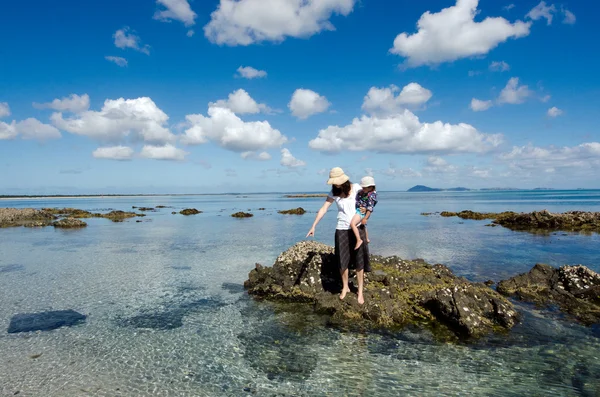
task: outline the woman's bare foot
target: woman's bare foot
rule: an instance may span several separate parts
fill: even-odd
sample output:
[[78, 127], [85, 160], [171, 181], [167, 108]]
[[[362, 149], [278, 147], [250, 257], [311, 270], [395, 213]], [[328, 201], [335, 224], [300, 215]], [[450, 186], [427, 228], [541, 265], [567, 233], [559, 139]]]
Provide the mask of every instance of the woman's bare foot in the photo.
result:
[[355, 250], [358, 250], [361, 245], [363, 244], [363, 240], [359, 239], [358, 238], [355, 248]]
[[364, 296], [361, 294], [359, 294], [358, 297], [358, 302], [360, 305], [364, 304], [365, 300], [364, 302]]
[[351, 291], [348, 289], [343, 289], [339, 297], [340, 297], [340, 300], [343, 300], [347, 294], [347, 293]]

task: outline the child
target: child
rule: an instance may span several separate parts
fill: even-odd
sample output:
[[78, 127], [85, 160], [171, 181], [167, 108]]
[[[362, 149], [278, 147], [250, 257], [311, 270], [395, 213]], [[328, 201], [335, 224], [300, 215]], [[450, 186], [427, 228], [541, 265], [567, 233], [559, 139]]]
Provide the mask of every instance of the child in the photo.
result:
[[[375, 182], [373, 177], [367, 176], [361, 179], [360, 186], [363, 188], [357, 193], [356, 200], [356, 212], [351, 221], [351, 227], [356, 237], [356, 241], [355, 251], [363, 244], [363, 240], [360, 237], [358, 226], [367, 213], [365, 212], [372, 212], [377, 202], [377, 196]], [[370, 242], [367, 229], [365, 227], [365, 233], [367, 242]], [[364, 213], [359, 210], [362, 208], [366, 209]]]

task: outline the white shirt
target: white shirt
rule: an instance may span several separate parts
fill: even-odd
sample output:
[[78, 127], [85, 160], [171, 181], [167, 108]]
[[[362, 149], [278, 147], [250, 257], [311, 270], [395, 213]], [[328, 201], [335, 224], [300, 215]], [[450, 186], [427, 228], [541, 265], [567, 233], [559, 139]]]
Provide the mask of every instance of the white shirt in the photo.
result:
[[333, 192], [330, 190], [328, 197], [334, 200], [336, 204], [338, 209], [337, 219], [337, 223], [336, 230], [346, 230], [350, 229], [351, 220], [356, 212], [356, 196], [358, 192], [362, 189], [359, 184], [351, 184], [351, 192], [347, 198], [342, 198], [337, 196], [333, 196]]

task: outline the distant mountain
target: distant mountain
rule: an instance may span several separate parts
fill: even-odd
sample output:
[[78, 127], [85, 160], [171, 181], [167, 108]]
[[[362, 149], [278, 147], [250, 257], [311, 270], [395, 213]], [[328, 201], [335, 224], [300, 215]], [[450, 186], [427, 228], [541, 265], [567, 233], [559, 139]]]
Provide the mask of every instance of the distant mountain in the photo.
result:
[[427, 186], [421, 185], [417, 185], [407, 190], [407, 192], [423, 192], [444, 191], [469, 191], [472, 190], [464, 187], [458, 187], [445, 189], [437, 188], [432, 188]]

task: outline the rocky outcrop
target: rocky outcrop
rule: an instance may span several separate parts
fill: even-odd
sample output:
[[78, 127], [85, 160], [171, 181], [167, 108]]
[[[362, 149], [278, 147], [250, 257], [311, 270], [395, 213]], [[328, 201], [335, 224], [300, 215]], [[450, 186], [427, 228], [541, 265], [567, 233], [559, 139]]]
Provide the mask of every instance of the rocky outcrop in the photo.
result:
[[280, 255], [271, 268], [257, 264], [244, 285], [250, 295], [261, 299], [311, 303], [317, 312], [328, 315], [330, 324], [345, 327], [386, 328], [414, 324], [435, 330], [439, 336], [477, 337], [492, 332], [508, 330], [517, 323], [519, 316], [509, 301], [483, 284], [475, 284], [456, 276], [445, 266], [428, 264], [420, 260], [410, 261], [395, 257], [372, 257], [373, 272], [365, 274], [365, 305], [359, 305], [355, 294], [349, 294], [342, 302], [338, 295], [341, 289], [341, 281], [334, 259], [333, 248], [313, 241], [304, 241], [295, 245]]
[[600, 212], [571, 211], [563, 213], [552, 213], [546, 210], [529, 213], [501, 212], [503, 213], [480, 213], [467, 210], [459, 212], [450, 212], [444, 211], [439, 214], [444, 217], [451, 217], [455, 216], [465, 219], [472, 219], [476, 220], [493, 219], [493, 224], [497, 224], [513, 230], [526, 230], [571, 231], [587, 231], [600, 233]]
[[194, 215], [202, 213], [202, 211], [200, 211], [194, 208], [190, 208], [192, 209], [185, 209], [181, 211], [180, 210], [180, 214], [188, 216], [189, 215]]
[[540, 306], [557, 305], [562, 311], [571, 315], [583, 323], [588, 325], [600, 322], [600, 275], [584, 266], [563, 266], [558, 269], [545, 264], [537, 264], [528, 272], [500, 282], [497, 287], [497, 292], [525, 301], [532, 302]]
[[302, 207], [298, 207], [298, 208], [288, 210], [284, 210], [278, 211], [278, 213], [283, 214], [302, 215], [306, 213], [306, 212]]
[[24, 209], [6, 208], [0, 208], [0, 227], [35, 226], [48, 226], [56, 219], [54, 215], [46, 211], [28, 208]]
[[238, 212], [231, 215], [231, 216], [235, 218], [246, 218], [253, 217], [254, 215], [250, 213], [242, 212]]
[[136, 217], [143, 217], [147, 215], [133, 212], [115, 211], [111, 211], [107, 213], [94, 213], [87, 211], [79, 209], [73, 208], [44, 208], [43, 211], [61, 217], [78, 218], [76, 219], [87, 218], [104, 218], [109, 219], [115, 222], [120, 222], [126, 219]]
[[61, 310], [59, 311], [51, 311], [39, 313], [30, 313], [18, 314], [12, 317], [7, 332], [10, 333], [15, 333], [37, 331], [47, 331], [59, 328], [65, 326], [73, 326], [85, 322], [86, 316], [73, 310]]
[[71, 218], [67, 217], [57, 221], [52, 224], [54, 227], [59, 228], [79, 228], [86, 227], [87, 223], [84, 222], [79, 219]]

